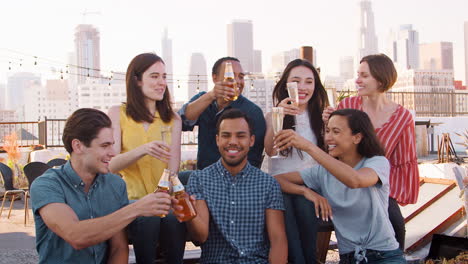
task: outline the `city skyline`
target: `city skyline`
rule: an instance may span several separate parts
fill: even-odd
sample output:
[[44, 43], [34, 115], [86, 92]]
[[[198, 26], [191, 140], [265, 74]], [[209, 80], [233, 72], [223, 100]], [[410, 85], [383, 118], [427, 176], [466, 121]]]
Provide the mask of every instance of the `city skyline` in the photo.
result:
[[[265, 1], [252, 2], [238, 1], [227, 9], [214, 1], [203, 1], [195, 3], [188, 1], [158, 4], [148, 1], [82, 1], [78, 3], [63, 3], [58, 1], [46, 0], [39, 3], [33, 1], [9, 2], [2, 5], [7, 11], [0, 19], [1, 23], [6, 26], [1, 28], [2, 40], [0, 46], [0, 83], [5, 83], [8, 73], [8, 53], [1, 48], [15, 50], [28, 54], [52, 59], [68, 63], [68, 53], [74, 50], [73, 36], [75, 27], [82, 23], [93, 24], [100, 31], [101, 45], [101, 68], [105, 70], [124, 71], [132, 58], [142, 52], [154, 51], [162, 55], [161, 39], [165, 28], [168, 27], [168, 36], [172, 41], [173, 74], [186, 78], [191, 54], [200, 51], [205, 57], [209, 69], [217, 58], [227, 55], [226, 25], [237, 19], [251, 20], [253, 25], [253, 47], [262, 52], [263, 73], [269, 71], [273, 54], [310, 45], [317, 51], [317, 63], [324, 75], [339, 76], [340, 57], [356, 55], [357, 50], [359, 23], [359, 1], [327, 1], [327, 3], [310, 3], [310, 1], [289, 1], [287, 6], [272, 6]], [[390, 2], [382, 0], [373, 0], [372, 6], [379, 51], [384, 52], [386, 37], [390, 30], [404, 24], [411, 24], [419, 34], [419, 43], [444, 42], [453, 42], [455, 79], [465, 81], [463, 25], [468, 18], [463, 12], [468, 5], [465, 1], [460, 0], [434, 1], [408, 1], [398, 0]], [[200, 15], [208, 11], [212, 11], [206, 15]], [[98, 13], [85, 10], [100, 11]], [[13, 55], [20, 59], [20, 55]]]

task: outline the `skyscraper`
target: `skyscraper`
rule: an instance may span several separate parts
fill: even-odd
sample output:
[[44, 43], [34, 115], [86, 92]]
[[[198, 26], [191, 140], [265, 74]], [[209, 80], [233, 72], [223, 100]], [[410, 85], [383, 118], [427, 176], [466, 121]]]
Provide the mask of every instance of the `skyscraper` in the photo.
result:
[[340, 57], [340, 77], [345, 81], [354, 77], [354, 58], [351, 56]]
[[468, 21], [465, 21], [464, 24], [464, 41], [465, 63], [465, 85], [468, 86]]
[[188, 85], [188, 98], [189, 100], [195, 95], [199, 92], [203, 91], [207, 91], [208, 83], [208, 79], [206, 61], [202, 53], [192, 53], [190, 60], [189, 76]]
[[293, 49], [291, 50], [282, 52], [275, 54], [272, 58], [272, 65], [271, 72], [282, 72], [286, 66], [289, 62], [300, 57], [300, 53], [299, 49]]
[[453, 44], [450, 42], [436, 42], [432, 43], [426, 43], [420, 45], [420, 68], [426, 70], [453, 70]]
[[234, 20], [232, 23], [227, 25], [227, 55], [235, 57], [239, 59], [243, 67], [244, 71], [249, 72], [254, 72], [254, 60], [253, 37], [253, 25], [251, 20]]
[[261, 73], [262, 71], [262, 51], [260, 50], [254, 50], [253, 66], [254, 66], [253, 71], [255, 73]]
[[100, 77], [100, 38], [99, 31], [91, 25], [87, 24], [81, 24], [76, 27], [75, 32], [75, 44], [77, 63], [78, 67], [77, 72], [78, 76], [77, 77], [78, 84], [86, 83], [86, 80], [90, 77]]
[[6, 96], [6, 104], [5, 108], [9, 110], [15, 110], [20, 121], [24, 121], [26, 90], [33, 85], [41, 83], [41, 78], [32, 73], [26, 72], [18, 72], [8, 77], [7, 81]]
[[418, 32], [413, 29], [411, 23], [406, 25], [401, 25], [398, 31], [390, 33], [390, 38], [388, 50], [388, 54], [393, 61], [400, 67], [407, 69], [419, 69], [419, 36]]
[[377, 37], [375, 33], [374, 17], [370, 0], [363, 0], [359, 2], [359, 10], [360, 24], [358, 40], [358, 46], [357, 61], [359, 62], [362, 57], [372, 54], [378, 53], [378, 42]]
[[162, 58], [164, 61], [166, 69], [166, 72], [168, 76], [168, 80], [167, 85], [171, 94], [172, 98], [174, 98], [174, 92], [173, 87], [174, 82], [173, 69], [172, 47], [172, 41], [173, 40], [168, 37], [168, 30], [169, 29], [165, 28], [162, 39]]

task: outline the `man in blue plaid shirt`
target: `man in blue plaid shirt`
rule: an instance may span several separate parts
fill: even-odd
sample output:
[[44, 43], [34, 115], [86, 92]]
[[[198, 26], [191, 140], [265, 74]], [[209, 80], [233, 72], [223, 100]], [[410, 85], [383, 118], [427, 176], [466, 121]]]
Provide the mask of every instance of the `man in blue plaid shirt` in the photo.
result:
[[221, 156], [219, 161], [200, 171], [193, 172], [188, 183], [188, 192], [196, 197], [196, 207], [198, 215], [186, 224], [194, 240], [200, 242], [202, 250], [200, 263], [287, 263], [287, 241], [285, 233], [283, 212], [284, 208], [282, 196], [279, 185], [274, 178], [248, 163], [247, 158], [249, 148], [253, 146], [255, 138], [252, 125], [246, 115], [238, 109], [228, 109], [220, 117], [217, 124], [216, 142]]

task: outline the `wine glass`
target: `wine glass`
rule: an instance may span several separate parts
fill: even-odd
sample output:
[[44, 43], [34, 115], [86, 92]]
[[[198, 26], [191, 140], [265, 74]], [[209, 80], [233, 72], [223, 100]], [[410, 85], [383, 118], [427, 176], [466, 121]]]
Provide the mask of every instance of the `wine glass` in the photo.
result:
[[[297, 107], [299, 106], [299, 98], [297, 82], [289, 82], [285, 85], [287, 86], [288, 96], [295, 101], [291, 102]], [[293, 126], [294, 128], [297, 124], [296, 115], [294, 115], [294, 121], [295, 125]]]
[[[284, 111], [283, 107], [273, 107], [272, 110], [272, 126], [274, 135], [276, 135], [283, 129]], [[277, 150], [277, 154], [271, 157], [272, 158], [284, 158], [284, 157], [280, 155], [280, 152], [278, 148]]]

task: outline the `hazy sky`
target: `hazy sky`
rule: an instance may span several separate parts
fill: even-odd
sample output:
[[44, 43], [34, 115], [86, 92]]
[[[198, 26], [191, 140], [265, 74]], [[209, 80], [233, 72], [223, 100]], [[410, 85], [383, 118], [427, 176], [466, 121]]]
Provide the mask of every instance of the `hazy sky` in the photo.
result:
[[[262, 50], [263, 66], [264, 71], [270, 67], [271, 57], [275, 53], [306, 45], [313, 46], [317, 51], [317, 62], [325, 75], [337, 75], [339, 70], [339, 57], [349, 55], [354, 56], [356, 52], [358, 23], [358, 0], [331, 0], [323, 1], [301, 0], [276, 1], [266, 0], [243, 0], [233, 1], [211, 0], [169, 0], [165, 1], [135, 0], [84, 0], [76, 1], [40, 0], [22, 0], [10, 1], [2, 0], [0, 4], [0, 82], [4, 82], [8, 72], [8, 57], [21, 58], [18, 54], [6, 52], [4, 48], [16, 50], [29, 54], [53, 59], [67, 63], [67, 53], [74, 50], [74, 28], [81, 23], [91, 23], [99, 28], [101, 39], [101, 68], [116, 71], [125, 71], [130, 60], [139, 53], [150, 51], [161, 53], [161, 38], [164, 27], [168, 27], [170, 36], [173, 40], [174, 73], [183, 79], [188, 70], [190, 55], [194, 52], [203, 52], [209, 68], [218, 57], [226, 56], [226, 25], [234, 19], [249, 19], [253, 21], [254, 29], [254, 48]], [[455, 78], [464, 81], [464, 61], [463, 22], [468, 20], [468, 0], [372, 0], [379, 50], [384, 51], [389, 30], [403, 24], [413, 24], [413, 28], [419, 32], [420, 43], [440, 41], [451, 41], [454, 46], [454, 56]], [[99, 11], [101, 15], [81, 15], [85, 11]], [[30, 58], [24, 57], [25, 65]]]

